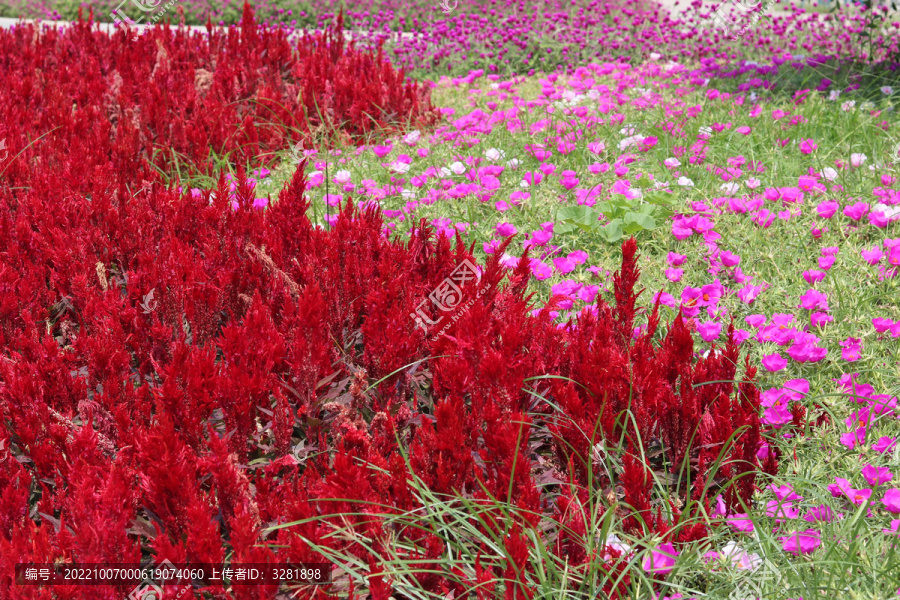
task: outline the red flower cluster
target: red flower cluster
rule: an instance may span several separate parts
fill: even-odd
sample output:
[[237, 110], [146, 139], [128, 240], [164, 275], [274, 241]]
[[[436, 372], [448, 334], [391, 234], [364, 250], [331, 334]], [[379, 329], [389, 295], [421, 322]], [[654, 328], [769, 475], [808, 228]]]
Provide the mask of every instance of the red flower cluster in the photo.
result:
[[[368, 134], [411, 123], [423, 127], [436, 122], [437, 112], [430, 104], [429, 91], [394, 68], [377, 52], [359, 49], [344, 39], [341, 18], [331, 30], [291, 39], [286, 31], [257, 25], [247, 3], [241, 25], [222, 31], [210, 27], [207, 35], [159, 26], [137, 35], [125, 28], [110, 37], [85, 20], [67, 29], [40, 29], [28, 24], [0, 32], [0, 110], [4, 118], [0, 134], [12, 156], [21, 149], [24, 154], [5, 171], [12, 178], [31, 160], [66, 148], [92, 168], [102, 168], [111, 163], [135, 182], [150, 178], [146, 164], [182, 175], [186, 166], [204, 174], [214, 174], [214, 162], [224, 160], [241, 165], [266, 161], [293, 143], [332, 134], [359, 139]], [[73, 176], [91, 178], [90, 172]]]

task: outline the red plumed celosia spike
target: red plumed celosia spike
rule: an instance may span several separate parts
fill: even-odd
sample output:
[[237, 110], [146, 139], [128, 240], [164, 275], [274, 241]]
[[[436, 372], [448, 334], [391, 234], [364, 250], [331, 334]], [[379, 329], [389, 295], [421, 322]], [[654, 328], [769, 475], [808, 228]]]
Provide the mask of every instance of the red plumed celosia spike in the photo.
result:
[[624, 526], [630, 533], [642, 533], [647, 526], [652, 528], [653, 518], [650, 502], [653, 480], [649, 471], [640, 458], [630, 451], [626, 451], [623, 457], [623, 472], [619, 483], [624, 491], [623, 501], [629, 508], [630, 516], [625, 519]]
[[631, 339], [636, 307], [636, 301], [639, 294], [634, 289], [639, 277], [640, 272], [637, 266], [637, 244], [635, 238], [631, 237], [622, 244], [622, 262], [620, 270], [614, 274], [614, 293], [616, 301], [615, 313], [616, 317], [616, 327], [623, 345], [627, 345]]

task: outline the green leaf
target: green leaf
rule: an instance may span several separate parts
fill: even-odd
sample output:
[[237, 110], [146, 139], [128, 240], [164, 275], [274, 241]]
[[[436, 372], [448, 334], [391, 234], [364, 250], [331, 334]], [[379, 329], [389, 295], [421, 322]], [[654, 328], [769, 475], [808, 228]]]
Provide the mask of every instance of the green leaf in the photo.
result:
[[[626, 226], [626, 230], [630, 233], [644, 229], [652, 229], [656, 227], [656, 223], [653, 217], [639, 212], [628, 212], [623, 219]], [[636, 225], [637, 229], [633, 229]]]
[[618, 219], [614, 219], [607, 224], [606, 226], [599, 228], [599, 233], [607, 242], [614, 243], [620, 240], [623, 236], [621, 225], [621, 223]]

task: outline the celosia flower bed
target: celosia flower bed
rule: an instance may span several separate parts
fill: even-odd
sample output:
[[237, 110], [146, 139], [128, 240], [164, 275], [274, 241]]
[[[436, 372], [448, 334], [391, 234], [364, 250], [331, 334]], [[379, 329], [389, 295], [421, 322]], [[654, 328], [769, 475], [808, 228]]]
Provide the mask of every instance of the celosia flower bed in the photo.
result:
[[[290, 41], [286, 33], [258, 26], [247, 4], [242, 27], [202, 34], [157, 27], [139, 37], [124, 29], [110, 37], [83, 21], [65, 31], [28, 25], [0, 31], [2, 102], [7, 120], [1, 135], [11, 153], [23, 153], [4, 170], [12, 185], [22, 182], [30, 160], [68, 148], [72, 153], [85, 154], [80, 163], [119, 172], [111, 182], [140, 184], [150, 165], [178, 177], [195, 172], [211, 174], [223, 164], [264, 164], [287, 145], [332, 135], [354, 140], [402, 124], [428, 125], [436, 119], [425, 88], [408, 79], [376, 53], [360, 50], [345, 41], [338, 22], [332, 30]], [[78, 173], [72, 177], [90, 179], [89, 173]]]

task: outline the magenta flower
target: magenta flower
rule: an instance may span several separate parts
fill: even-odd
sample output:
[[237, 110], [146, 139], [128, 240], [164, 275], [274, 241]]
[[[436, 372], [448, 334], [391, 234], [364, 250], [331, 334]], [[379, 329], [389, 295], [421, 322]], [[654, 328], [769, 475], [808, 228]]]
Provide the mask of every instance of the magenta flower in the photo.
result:
[[762, 326], [766, 324], [766, 317], [760, 314], [748, 315], [750, 316], [745, 317], [745, 320], [749, 326], [757, 329]]
[[831, 268], [835, 261], [835, 256], [831, 255], [824, 256], [820, 256], [818, 260], [818, 264], [820, 268], [826, 271]]
[[724, 250], [720, 253], [719, 258], [723, 265], [727, 267], [733, 267], [738, 265], [741, 261], [741, 257]]
[[761, 420], [764, 424], [770, 425], [776, 428], [782, 427], [792, 421], [792, 413], [784, 405], [778, 405], [764, 410]]
[[897, 439], [892, 437], [887, 436], [883, 436], [872, 445], [872, 449], [877, 452], [882, 453], [887, 452], [891, 450], [895, 447], [897, 443]]
[[788, 363], [778, 352], [762, 356], [762, 364], [767, 371], [774, 372], [780, 371], [786, 367]]
[[668, 280], [674, 282], [679, 282], [683, 275], [683, 270], [678, 268], [669, 268], [664, 271], [665, 276]]
[[887, 332], [891, 329], [894, 324], [893, 320], [886, 318], [877, 317], [872, 319], [872, 322], [876, 332], [881, 333]]
[[861, 358], [861, 346], [860, 339], [854, 338], [849, 338], [839, 343], [841, 344], [842, 350], [842, 358], [849, 362], [855, 362]]
[[570, 253], [567, 258], [573, 261], [576, 265], [580, 265], [585, 263], [588, 257], [587, 251], [578, 250]]
[[825, 278], [826, 274], [824, 271], [814, 270], [808, 270], [803, 272], [803, 276], [807, 283], [814, 286], [817, 282], [821, 281]]
[[564, 257], [554, 258], [552, 262], [553, 262], [554, 267], [560, 274], [565, 274], [569, 273], [575, 269], [575, 263], [569, 259]]
[[819, 312], [815, 312], [810, 315], [811, 324], [815, 327], [820, 327], [828, 323], [833, 321], [833, 317], [825, 313]]
[[497, 236], [502, 237], [506, 237], [514, 235], [518, 232], [515, 226], [511, 224], [506, 222], [501, 222], [503, 223], [498, 223], [495, 229]]
[[752, 520], [746, 513], [737, 513], [730, 517], [728, 517], [726, 521], [729, 526], [739, 532], [746, 533], [753, 533], [754, 527]]
[[808, 529], [803, 532], [797, 532], [793, 534], [779, 538], [782, 542], [783, 551], [797, 555], [800, 554], [808, 554], [818, 549], [821, 545], [821, 534], [816, 530]]
[[791, 397], [796, 400], [802, 399], [805, 395], [809, 393], [810, 387], [809, 381], [800, 377], [799, 379], [795, 379], [789, 380], [784, 384], [784, 388]]
[[819, 310], [828, 311], [829, 309], [826, 294], [814, 289], [809, 289], [805, 294], [801, 295], [799, 307], [806, 310]]
[[884, 255], [880, 245], [877, 245], [870, 250], [863, 250], [861, 253], [862, 258], [870, 265], [876, 265], [883, 259]]
[[[892, 519], [890, 528], [884, 528], [882, 533], [896, 535], [900, 534], [900, 519]], [[900, 591], [898, 591], [898, 595], [900, 595]]]
[[674, 267], [679, 266], [685, 262], [687, 258], [685, 255], [669, 252], [667, 256], [667, 260], [670, 265]]
[[893, 475], [887, 467], [876, 467], [868, 463], [865, 467], [863, 467], [861, 472], [866, 481], [873, 486], [879, 486], [893, 479]]
[[791, 502], [783, 502], [776, 500], [766, 502], [766, 512], [767, 516], [775, 518], [777, 522], [791, 519], [795, 519], [799, 517], [799, 511], [795, 508]]
[[858, 202], [850, 206], [844, 207], [843, 214], [854, 221], [859, 221], [869, 210], [869, 205], [864, 202]]
[[802, 154], [810, 154], [815, 151], [818, 147], [814, 140], [810, 139], [801, 140], [799, 144], [799, 148]]
[[839, 203], [835, 201], [826, 201], [817, 205], [816, 210], [818, 216], [822, 218], [829, 219], [834, 216], [839, 207]]
[[867, 502], [870, 498], [872, 494], [872, 489], [855, 489], [851, 488], [848, 494], [846, 494], [848, 499], [855, 505], [859, 506]]
[[711, 342], [719, 338], [721, 334], [722, 325], [719, 323], [709, 321], [698, 324], [697, 329], [699, 334], [704, 341]]
[[676, 559], [679, 554], [671, 543], [666, 542], [661, 544], [657, 549], [651, 551], [650, 555], [644, 558], [642, 566], [645, 571], [658, 575], [667, 575], [673, 570]]
[[881, 502], [885, 505], [886, 510], [894, 514], [900, 514], [900, 490], [896, 489], [892, 489], [885, 491], [884, 496]]
[[787, 485], [777, 486], [773, 484], [766, 487], [770, 489], [779, 500], [788, 501], [800, 501], [804, 498], [796, 493], [791, 486]]
[[811, 507], [803, 517], [803, 520], [811, 523], [822, 522], [831, 522], [837, 517], [843, 516], [841, 515], [836, 515], [830, 507], [826, 505], [820, 505], [815, 507]]
[[715, 306], [720, 299], [723, 291], [721, 284], [716, 283], [714, 284], [709, 284], [705, 285], [700, 289], [701, 293], [697, 301], [697, 306]]
[[756, 286], [748, 284], [739, 290], [737, 294], [738, 298], [744, 303], [749, 304], [753, 302], [758, 296], [762, 289], [762, 286]]

